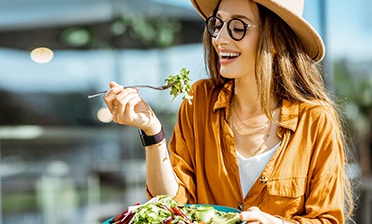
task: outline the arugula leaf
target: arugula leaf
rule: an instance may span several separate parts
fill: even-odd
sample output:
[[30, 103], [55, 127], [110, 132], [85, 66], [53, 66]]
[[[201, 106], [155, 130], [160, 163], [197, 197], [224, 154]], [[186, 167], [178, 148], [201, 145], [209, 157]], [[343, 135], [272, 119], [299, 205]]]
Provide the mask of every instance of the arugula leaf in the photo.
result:
[[145, 204], [139, 207], [135, 212], [135, 214], [131, 220], [130, 223], [158, 223], [160, 224], [170, 216], [174, 216], [174, 218], [173, 222], [176, 223], [180, 223], [183, 219], [179, 216], [175, 216], [165, 207], [165, 205], [169, 207], [170, 208], [177, 206], [177, 202], [173, 200], [170, 196], [163, 195], [159, 195], [153, 202]]
[[174, 95], [173, 96], [172, 102], [178, 95], [183, 94], [182, 100], [183, 99], [184, 101], [184, 99], [188, 100], [189, 104], [192, 104], [191, 100], [194, 98], [189, 93], [191, 89], [191, 84], [192, 80], [190, 79], [188, 75], [189, 75], [190, 71], [186, 70], [186, 68], [182, 68], [180, 74], [174, 75], [170, 75], [165, 81], [167, 85], [169, 84], [173, 84], [170, 91], [170, 95]]

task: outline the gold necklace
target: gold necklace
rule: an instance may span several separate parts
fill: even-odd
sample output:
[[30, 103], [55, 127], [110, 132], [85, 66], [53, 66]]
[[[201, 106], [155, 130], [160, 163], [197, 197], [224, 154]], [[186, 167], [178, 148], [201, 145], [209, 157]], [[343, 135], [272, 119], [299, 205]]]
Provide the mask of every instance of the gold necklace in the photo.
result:
[[[255, 151], [252, 155], [252, 156], [256, 155], [260, 152], [270, 136], [270, 134], [272, 126], [272, 122], [270, 120], [269, 122], [269, 126], [268, 131], [265, 135], [264, 140], [263, 138], [263, 142], [257, 150], [255, 150]], [[230, 116], [231, 121], [232, 125], [234, 128], [238, 133], [238, 134], [242, 135], [241, 132], [240, 134], [238, 129], [237, 129], [232, 121], [232, 117]]]
[[263, 126], [267, 126], [269, 122], [269, 118], [265, 123], [254, 125], [248, 124], [244, 122], [243, 121], [239, 116], [238, 114], [234, 109], [233, 103], [231, 103], [231, 108], [232, 112], [234, 112], [239, 121], [246, 126], [250, 128], [258, 128]]
[[253, 131], [246, 133], [241, 132], [237, 126], [235, 125], [232, 115], [230, 115], [230, 121], [232, 128], [234, 128], [239, 135], [244, 136], [251, 136], [257, 134], [261, 132], [266, 128], [268, 128], [266, 127], [272, 123], [270, 122], [269, 122], [264, 126], [260, 127], [260, 128], [255, 130], [254, 128]]
[[236, 126], [233, 120], [232, 112], [234, 112], [240, 121], [242, 123], [249, 127], [249, 125], [244, 123], [238, 116], [236, 112], [234, 111], [232, 103], [231, 106], [232, 110], [230, 116], [230, 121], [232, 128], [234, 128], [239, 135], [244, 136], [251, 136], [260, 132], [264, 130], [268, 125], [268, 130], [264, 137], [263, 141], [259, 148], [253, 152], [252, 156], [256, 155], [260, 152], [270, 136], [270, 134], [272, 126], [272, 123], [269, 118], [268, 121], [263, 124], [255, 126], [257, 127], [255, 128], [263, 127], [250, 133], [242, 133]]
[[269, 128], [267, 133], [264, 138], [264, 140], [260, 147], [257, 149], [253, 155], [257, 155], [262, 149], [262, 148], [265, 144], [267, 140], [270, 136], [270, 135], [272, 124], [271, 120], [269, 123]]
[[[250, 125], [243, 122], [235, 111], [233, 107], [233, 103], [231, 103], [231, 108], [230, 121], [232, 128], [234, 128], [240, 136], [251, 136], [257, 134], [261, 132], [268, 127], [268, 126], [270, 122], [269, 118], [265, 123], [258, 125]], [[247, 127], [246, 129], [250, 129], [253, 130], [247, 133], [243, 133], [236, 125], [233, 119], [233, 114], [235, 114], [241, 124]]]

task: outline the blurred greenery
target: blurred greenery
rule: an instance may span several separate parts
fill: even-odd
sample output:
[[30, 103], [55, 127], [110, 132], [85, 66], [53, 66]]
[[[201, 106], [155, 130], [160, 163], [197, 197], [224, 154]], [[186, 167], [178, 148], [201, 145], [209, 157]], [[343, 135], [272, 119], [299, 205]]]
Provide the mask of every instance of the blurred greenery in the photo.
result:
[[140, 16], [136, 14], [125, 14], [119, 19], [114, 22], [111, 27], [111, 31], [113, 35], [117, 36], [121, 36], [127, 34], [131, 37], [135, 39], [139, 39], [144, 45], [150, 46], [167, 47], [171, 46], [175, 43], [177, 34], [180, 30], [181, 26], [177, 20], [172, 20], [168, 18], [154, 17], [148, 17]]
[[372, 71], [365, 67], [346, 60], [339, 60], [334, 63], [334, 67], [335, 93], [341, 105], [350, 133], [351, 140], [354, 146], [359, 158], [363, 174], [370, 174], [371, 170], [371, 140], [372, 110]]
[[128, 13], [116, 19], [104, 26], [104, 34], [95, 28], [95, 25], [75, 26], [66, 28], [61, 32], [60, 37], [61, 41], [71, 47], [85, 49], [110, 49], [129, 45], [145, 48], [163, 48], [170, 47], [182, 41], [178, 39], [181, 28], [181, 22], [174, 19], [159, 17], [145, 17], [144, 15], [132, 14]]
[[19, 192], [11, 192], [3, 195], [2, 197], [3, 209], [3, 213], [11, 213], [13, 212], [18, 213], [22, 213], [28, 211], [34, 211], [36, 207], [36, 196], [34, 192], [32, 191], [23, 191]]

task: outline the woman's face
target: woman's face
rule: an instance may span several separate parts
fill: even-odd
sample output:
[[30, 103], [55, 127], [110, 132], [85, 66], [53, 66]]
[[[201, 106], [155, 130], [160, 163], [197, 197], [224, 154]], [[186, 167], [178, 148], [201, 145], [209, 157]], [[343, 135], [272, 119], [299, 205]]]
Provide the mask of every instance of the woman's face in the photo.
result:
[[[212, 43], [219, 57], [220, 63], [220, 72], [223, 77], [228, 78], [240, 78], [255, 74], [255, 64], [259, 38], [260, 34], [259, 29], [259, 14], [257, 4], [247, 0], [221, 0], [216, 16], [224, 22], [222, 29], [218, 35], [214, 38], [212, 36]], [[254, 25], [258, 27], [247, 27], [246, 33], [242, 40], [237, 41], [231, 38], [228, 33], [227, 22], [234, 18], [241, 19], [245, 23]]]

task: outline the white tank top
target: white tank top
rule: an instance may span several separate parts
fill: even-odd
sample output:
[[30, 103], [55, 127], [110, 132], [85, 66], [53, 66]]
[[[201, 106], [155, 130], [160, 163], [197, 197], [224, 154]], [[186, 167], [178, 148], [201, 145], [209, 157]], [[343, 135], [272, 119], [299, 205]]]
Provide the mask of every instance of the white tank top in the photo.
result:
[[242, 187], [242, 192], [244, 197], [245, 197], [253, 185], [261, 174], [263, 170], [269, 161], [272, 157], [278, 147], [279, 147], [280, 143], [279, 143], [270, 150], [261, 154], [256, 155], [252, 157], [245, 158], [237, 151], [238, 164], [239, 168], [240, 180]]

